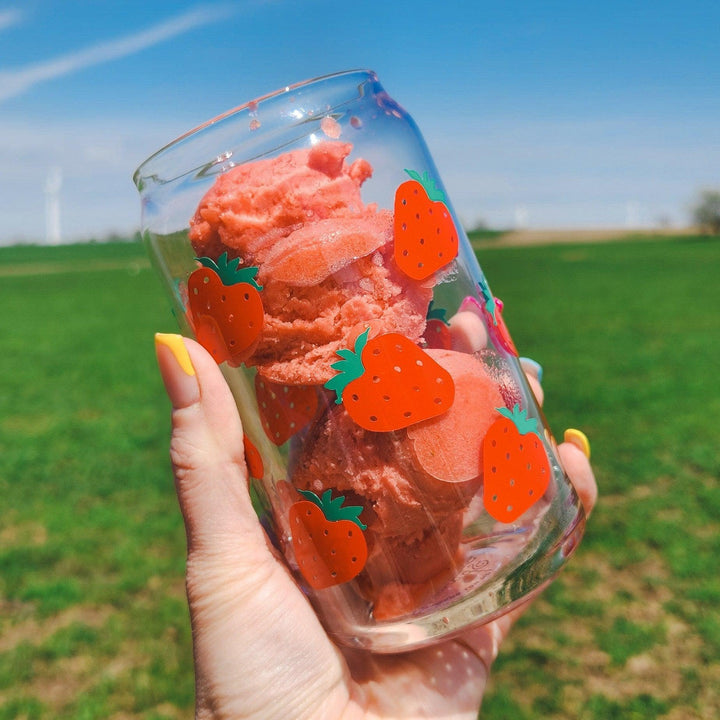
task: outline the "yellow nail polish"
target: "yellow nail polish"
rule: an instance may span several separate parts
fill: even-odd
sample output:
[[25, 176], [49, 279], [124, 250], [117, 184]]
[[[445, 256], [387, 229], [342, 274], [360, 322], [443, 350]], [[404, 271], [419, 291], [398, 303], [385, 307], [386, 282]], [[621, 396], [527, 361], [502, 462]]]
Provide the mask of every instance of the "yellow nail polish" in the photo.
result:
[[565, 441], [573, 444], [581, 450], [586, 456], [589, 459], [591, 455], [590, 443], [586, 435], [582, 431], [575, 429], [567, 429], [564, 434], [564, 439]]
[[184, 342], [182, 336], [177, 334], [161, 333], [155, 333], [155, 340], [156, 344], [165, 346], [170, 349], [178, 364], [185, 373], [190, 376], [195, 376], [195, 370]]

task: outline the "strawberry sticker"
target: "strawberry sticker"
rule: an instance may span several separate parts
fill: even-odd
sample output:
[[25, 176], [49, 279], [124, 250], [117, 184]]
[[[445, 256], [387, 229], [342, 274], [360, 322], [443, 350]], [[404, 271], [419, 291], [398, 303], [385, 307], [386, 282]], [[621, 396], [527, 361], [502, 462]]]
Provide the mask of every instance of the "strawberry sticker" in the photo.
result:
[[345, 496], [332, 497], [332, 491], [328, 489], [319, 497], [311, 491], [297, 490], [306, 499], [290, 506], [289, 517], [294, 553], [300, 571], [310, 586], [316, 589], [322, 589], [347, 582], [357, 576], [363, 569], [367, 560], [368, 550], [363, 531], [367, 527], [358, 517], [363, 510], [362, 506], [343, 506]]
[[527, 410], [520, 410], [517, 403], [512, 410], [502, 407], [496, 409], [502, 417], [496, 419], [489, 429], [483, 441], [483, 462], [484, 482], [483, 499], [486, 510], [495, 519], [504, 523], [512, 523], [541, 498], [549, 485], [551, 473], [550, 463], [542, 440], [537, 431], [537, 418], [527, 418]]
[[324, 384], [326, 388], [336, 393], [336, 404], [342, 403], [353, 420], [364, 429], [380, 432], [397, 430], [442, 414], [451, 407], [454, 397], [454, 385], [451, 375], [425, 352], [407, 338], [397, 333], [388, 333], [368, 340], [369, 328], [356, 338], [354, 351], [344, 348], [336, 352], [343, 359], [330, 366], [339, 373]]
[[503, 304], [501, 300], [492, 296], [486, 285], [478, 285], [479, 289], [482, 295], [485, 304], [482, 307], [482, 311], [486, 318], [486, 323], [493, 338], [507, 351], [516, 356], [518, 353], [507, 327], [502, 316]]
[[274, 383], [256, 374], [255, 381], [255, 387], [261, 423], [269, 439], [278, 446], [282, 445], [292, 436], [304, 428], [314, 418], [318, 404], [317, 390], [311, 386], [289, 385]]
[[445, 196], [426, 171], [422, 176], [414, 170], [404, 170], [412, 178], [402, 183], [396, 190], [394, 205], [394, 257], [399, 268], [407, 275], [416, 280], [423, 280], [452, 261], [458, 254], [458, 235], [453, 221], [445, 202]]
[[196, 258], [202, 266], [191, 273], [188, 279], [188, 302], [190, 321], [198, 340], [210, 353], [218, 364], [226, 362], [233, 366], [238, 366], [251, 355], [255, 348], [264, 323], [264, 311], [259, 291], [263, 288], [254, 280], [259, 268], [253, 267], [239, 268], [239, 257], [229, 261], [226, 251], [216, 261], [206, 257]]
[[426, 318], [427, 320], [423, 338], [428, 348], [437, 349], [450, 349], [452, 344], [449, 324], [446, 318], [446, 311], [445, 309], [434, 306], [434, 301], [430, 301]]
[[243, 434], [243, 442], [245, 458], [250, 477], [258, 479], [262, 479], [264, 476], [264, 465], [261, 454], [257, 448], [252, 442], [247, 435]]

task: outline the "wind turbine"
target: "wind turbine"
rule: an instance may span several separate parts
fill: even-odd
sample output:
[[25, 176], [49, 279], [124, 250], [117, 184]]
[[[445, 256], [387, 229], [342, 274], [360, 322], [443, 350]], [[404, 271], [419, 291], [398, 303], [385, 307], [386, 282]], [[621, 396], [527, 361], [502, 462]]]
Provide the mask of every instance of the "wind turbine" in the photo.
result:
[[62, 169], [58, 166], [54, 166], [48, 169], [45, 184], [45, 196], [46, 234], [46, 244], [51, 245], [56, 245], [61, 243], [60, 201], [60, 192], [62, 185]]

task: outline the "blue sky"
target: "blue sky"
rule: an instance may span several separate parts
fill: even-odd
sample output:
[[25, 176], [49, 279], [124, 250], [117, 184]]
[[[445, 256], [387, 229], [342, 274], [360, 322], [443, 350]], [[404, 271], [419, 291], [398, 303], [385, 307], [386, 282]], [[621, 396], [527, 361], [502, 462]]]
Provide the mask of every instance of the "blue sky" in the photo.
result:
[[720, 2], [703, 2], [534, 2], [467, 0], [424, 1], [250, 0], [199, 3], [121, 0], [0, 0], [0, 242], [42, 240], [45, 235], [45, 189], [49, 176], [61, 174], [61, 224], [64, 240], [131, 232], [138, 227], [139, 205], [130, 177], [135, 167], [155, 149], [210, 117], [284, 85], [331, 72], [361, 67], [374, 69], [390, 94], [413, 115], [425, 136], [457, 212], [468, 227], [481, 220], [493, 226], [568, 227], [686, 224], [690, 205], [701, 187], [720, 187]]

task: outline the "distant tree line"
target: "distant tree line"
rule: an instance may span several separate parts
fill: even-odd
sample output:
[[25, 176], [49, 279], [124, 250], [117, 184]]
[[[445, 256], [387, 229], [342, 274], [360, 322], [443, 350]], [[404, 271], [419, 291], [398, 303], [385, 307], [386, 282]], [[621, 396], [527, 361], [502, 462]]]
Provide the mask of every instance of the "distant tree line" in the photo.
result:
[[694, 222], [703, 232], [707, 232], [714, 235], [720, 235], [720, 191], [714, 190], [706, 190], [701, 192], [698, 200], [692, 209], [692, 213]]

